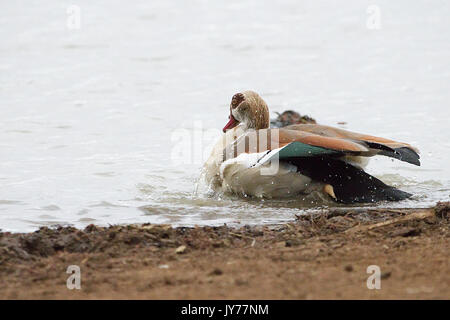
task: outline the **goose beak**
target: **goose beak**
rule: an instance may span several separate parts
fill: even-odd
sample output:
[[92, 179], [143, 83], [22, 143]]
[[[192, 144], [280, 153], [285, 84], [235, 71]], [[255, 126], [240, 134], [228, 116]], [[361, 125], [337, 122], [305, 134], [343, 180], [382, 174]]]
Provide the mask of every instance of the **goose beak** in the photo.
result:
[[231, 115], [229, 116], [229, 120], [228, 122], [223, 129], [224, 134], [227, 130], [234, 128], [238, 123], [238, 121]]

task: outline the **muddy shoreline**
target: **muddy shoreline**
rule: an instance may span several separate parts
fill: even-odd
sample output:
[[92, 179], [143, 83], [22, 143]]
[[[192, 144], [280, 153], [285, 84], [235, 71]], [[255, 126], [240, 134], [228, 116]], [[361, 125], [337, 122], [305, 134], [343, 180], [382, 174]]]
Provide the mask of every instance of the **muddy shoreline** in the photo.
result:
[[[387, 299], [450, 299], [450, 232], [449, 219], [450, 203], [438, 203], [434, 208], [402, 209], [372, 209], [368, 208], [327, 210], [297, 217], [296, 221], [280, 225], [266, 226], [173, 228], [167, 225], [133, 225], [102, 227], [91, 225], [82, 230], [70, 227], [42, 228], [32, 233], [0, 233], [0, 299], [128, 299]], [[69, 275], [65, 272], [70, 265], [79, 266], [81, 271], [81, 289], [69, 290], [65, 284]], [[367, 285], [367, 268], [370, 264], [379, 266], [381, 273], [381, 289], [368, 290]]]

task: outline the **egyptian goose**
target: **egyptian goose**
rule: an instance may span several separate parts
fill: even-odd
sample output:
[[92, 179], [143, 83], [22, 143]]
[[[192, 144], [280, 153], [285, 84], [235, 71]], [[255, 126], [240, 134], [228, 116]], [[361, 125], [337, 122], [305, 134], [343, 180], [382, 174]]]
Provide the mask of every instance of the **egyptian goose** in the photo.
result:
[[285, 127], [285, 126], [293, 124], [317, 124], [316, 120], [306, 115], [301, 116], [298, 112], [291, 110], [287, 110], [282, 113], [281, 114], [277, 112], [276, 111], [277, 117], [277, 118], [273, 120], [270, 121], [270, 126], [273, 128]]
[[420, 165], [418, 150], [408, 144], [382, 138], [352, 132], [318, 124], [297, 124], [279, 128], [269, 128], [269, 112], [267, 104], [258, 94], [252, 91], [245, 91], [232, 96], [229, 119], [223, 130], [225, 134], [216, 144], [204, 166], [204, 173], [208, 184], [215, 190], [247, 196], [268, 198], [293, 197], [317, 191], [337, 202], [346, 203], [366, 203], [386, 200], [395, 201], [406, 199], [412, 195], [387, 185], [363, 171], [368, 158], [375, 155], [382, 155], [394, 158], [416, 165]]

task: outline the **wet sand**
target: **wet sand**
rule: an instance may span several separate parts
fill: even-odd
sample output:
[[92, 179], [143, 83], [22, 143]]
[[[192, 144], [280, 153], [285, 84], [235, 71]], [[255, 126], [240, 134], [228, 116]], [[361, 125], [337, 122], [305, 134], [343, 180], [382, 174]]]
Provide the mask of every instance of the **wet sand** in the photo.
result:
[[[42, 228], [33, 233], [0, 233], [0, 298], [5, 299], [201, 299], [450, 299], [449, 219], [450, 203], [437, 203], [435, 208], [413, 209], [345, 209], [325, 210], [306, 216], [298, 216], [294, 222], [281, 225], [267, 226], [173, 228], [167, 225], [133, 225], [102, 227], [91, 225], [82, 230], [70, 227]], [[69, 265], [78, 265], [81, 271], [81, 289], [69, 290], [65, 283], [69, 276], [66, 272]], [[367, 268], [370, 264], [379, 266], [381, 273], [381, 289], [367, 289]]]

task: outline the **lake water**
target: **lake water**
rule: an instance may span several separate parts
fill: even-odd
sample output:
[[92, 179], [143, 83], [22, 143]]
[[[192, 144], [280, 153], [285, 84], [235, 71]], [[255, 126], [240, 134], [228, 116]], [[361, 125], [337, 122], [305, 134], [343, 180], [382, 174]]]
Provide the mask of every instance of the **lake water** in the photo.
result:
[[[91, 223], [103, 225], [123, 223], [170, 223], [174, 225], [202, 225], [275, 223], [289, 220], [313, 207], [297, 200], [258, 200], [208, 196], [195, 190], [204, 154], [227, 120], [229, 102], [234, 93], [248, 89], [256, 90], [268, 103], [272, 113], [290, 109], [312, 116], [322, 123], [411, 143], [421, 150], [422, 167], [417, 167], [383, 157], [373, 158], [367, 171], [385, 181], [415, 195], [407, 201], [379, 205], [401, 207], [431, 206], [438, 200], [449, 200], [450, 190], [450, 18], [450, 1], [346, 1], [339, 4], [333, 1], [279, 1], [270, 3], [246, 0], [220, 2], [198, 1], [76, 1], [77, 8], [67, 1], [2, 1], [0, 20], [0, 229], [17, 232], [32, 231], [43, 225], [66, 224], [83, 227]], [[179, 146], [185, 146], [183, 161], [177, 160]]]

